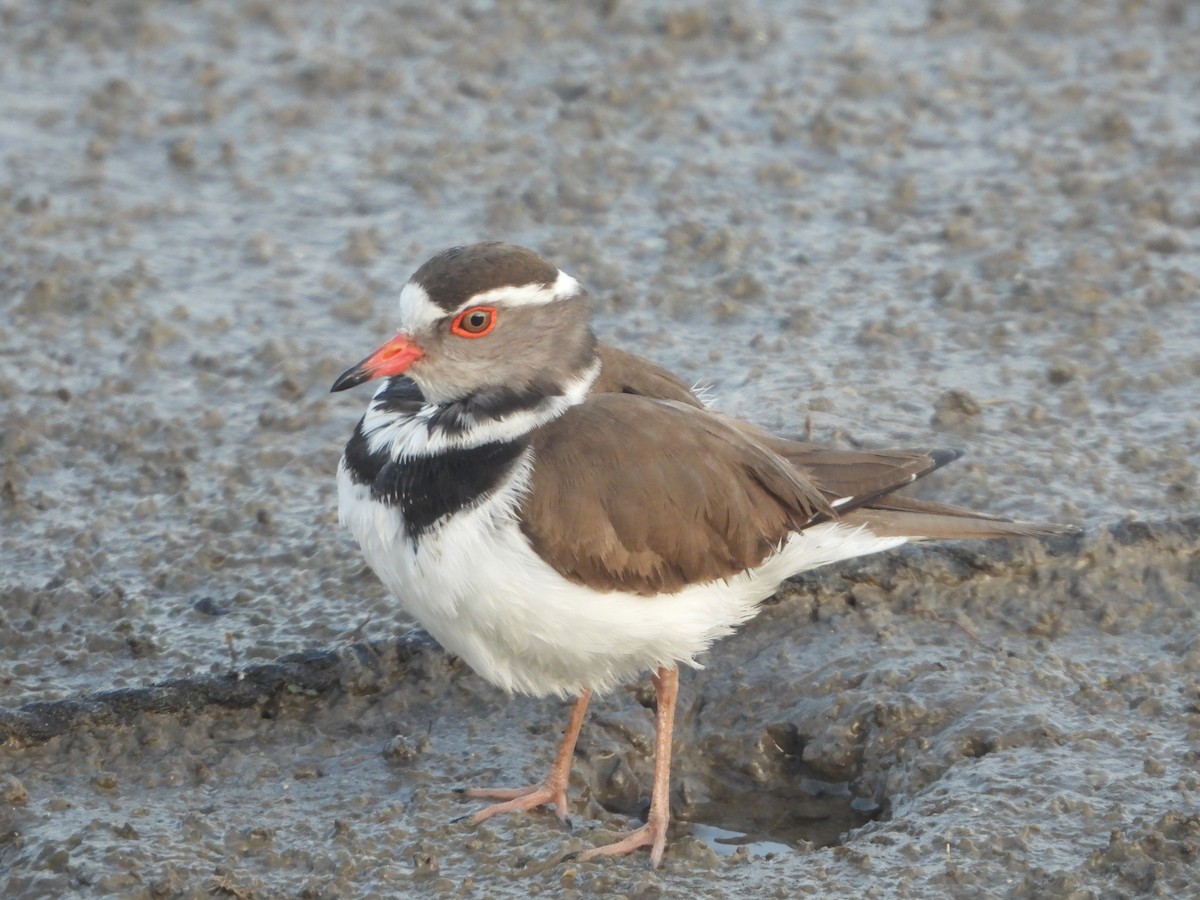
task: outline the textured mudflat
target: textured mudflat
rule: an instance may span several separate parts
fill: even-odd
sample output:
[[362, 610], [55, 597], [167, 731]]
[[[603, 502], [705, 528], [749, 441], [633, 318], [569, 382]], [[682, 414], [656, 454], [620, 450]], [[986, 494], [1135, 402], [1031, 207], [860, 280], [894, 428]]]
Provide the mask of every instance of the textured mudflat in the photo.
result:
[[[1200, 128], [1195, 117], [1200, 21], [1189, 3], [1019, 5], [1014, 3], [768, 4], [392, 4], [43, 4], [0, 5], [0, 729], [0, 871], [5, 895], [357, 895], [418, 890], [518, 896], [561, 891], [912, 896], [1174, 896], [1200, 877], [1197, 464], [1200, 454]], [[711, 384], [719, 406], [769, 427], [836, 444], [963, 446], [969, 454], [921, 490], [952, 502], [1087, 526], [1078, 542], [907, 550], [802, 580], [683, 679], [675, 807], [685, 819], [659, 873], [642, 859], [577, 865], [562, 856], [602, 840], [644, 801], [652, 717], [636, 687], [599, 701], [581, 740], [572, 833], [537, 815], [466, 826], [453, 787], [530, 781], [541, 774], [565, 715], [556, 702], [506, 699], [416, 636], [336, 526], [332, 470], [366, 395], [327, 395], [333, 377], [387, 335], [398, 286], [434, 250], [489, 237], [533, 245], [591, 287], [600, 334]], [[749, 849], [729, 854], [712, 829], [751, 834]]]

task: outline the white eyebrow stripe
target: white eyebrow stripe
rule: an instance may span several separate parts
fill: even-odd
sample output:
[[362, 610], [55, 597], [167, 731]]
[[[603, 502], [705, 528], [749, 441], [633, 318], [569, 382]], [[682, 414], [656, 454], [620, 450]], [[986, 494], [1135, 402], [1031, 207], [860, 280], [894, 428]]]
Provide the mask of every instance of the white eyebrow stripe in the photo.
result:
[[480, 292], [470, 297], [455, 310], [454, 314], [473, 306], [497, 304], [509, 307], [546, 304], [575, 296], [583, 292], [578, 280], [559, 269], [557, 279], [549, 284], [536, 283], [521, 285], [500, 287]]
[[401, 290], [398, 303], [399, 309], [399, 330], [411, 334], [431, 325], [445, 315], [444, 311], [433, 302], [421, 284], [409, 281]]

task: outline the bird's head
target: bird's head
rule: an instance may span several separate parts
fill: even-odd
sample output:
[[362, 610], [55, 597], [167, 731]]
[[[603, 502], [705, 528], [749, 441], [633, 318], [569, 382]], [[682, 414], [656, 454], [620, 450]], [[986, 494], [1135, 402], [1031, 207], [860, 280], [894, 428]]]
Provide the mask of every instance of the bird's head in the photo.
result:
[[331, 387], [336, 392], [379, 378], [407, 374], [418, 386], [427, 400], [436, 404], [454, 402], [482, 392], [543, 390], [549, 393], [576, 378], [595, 363], [595, 340], [590, 329], [587, 296], [579, 282], [528, 249], [505, 243], [485, 243], [445, 250], [422, 265], [404, 286], [399, 297], [400, 326], [396, 335], [340, 376]]

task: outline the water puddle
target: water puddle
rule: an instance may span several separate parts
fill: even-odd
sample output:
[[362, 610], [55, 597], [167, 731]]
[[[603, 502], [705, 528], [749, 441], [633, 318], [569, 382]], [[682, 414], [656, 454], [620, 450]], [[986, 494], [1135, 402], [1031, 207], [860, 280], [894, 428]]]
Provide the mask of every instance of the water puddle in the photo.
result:
[[707, 844], [720, 855], [730, 855], [745, 846], [753, 855], [764, 855], [814, 847], [827, 847], [839, 844], [847, 832], [879, 818], [883, 810], [872, 801], [854, 796], [847, 783], [832, 783], [806, 778], [788, 785], [786, 790], [779, 790], [777, 785], [740, 785], [713, 779], [705, 785], [704, 801], [686, 805], [679, 813], [680, 819], [688, 824], [690, 832]]

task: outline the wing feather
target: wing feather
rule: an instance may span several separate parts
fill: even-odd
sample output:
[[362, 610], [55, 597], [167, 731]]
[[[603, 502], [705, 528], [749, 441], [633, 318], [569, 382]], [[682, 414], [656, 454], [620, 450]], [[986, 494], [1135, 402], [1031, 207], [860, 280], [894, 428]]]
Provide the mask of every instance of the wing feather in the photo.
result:
[[598, 393], [531, 435], [535, 463], [530, 490], [522, 506], [522, 528], [539, 554], [568, 579], [606, 589], [618, 589], [646, 595], [674, 592], [690, 583], [729, 577], [761, 563], [792, 532], [832, 510], [816, 486], [785, 460], [707, 411], [680, 402], [656, 400], [628, 393]]

